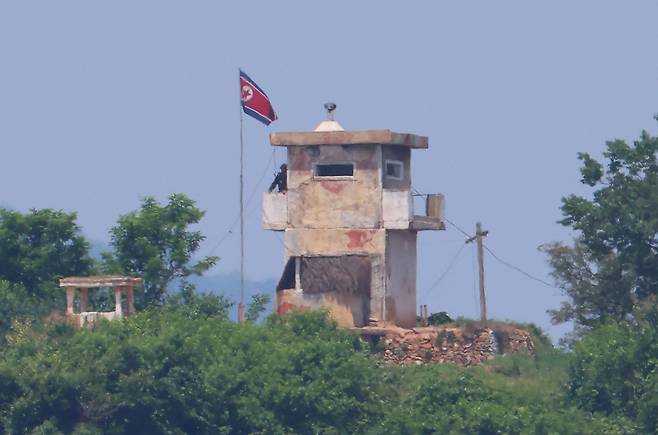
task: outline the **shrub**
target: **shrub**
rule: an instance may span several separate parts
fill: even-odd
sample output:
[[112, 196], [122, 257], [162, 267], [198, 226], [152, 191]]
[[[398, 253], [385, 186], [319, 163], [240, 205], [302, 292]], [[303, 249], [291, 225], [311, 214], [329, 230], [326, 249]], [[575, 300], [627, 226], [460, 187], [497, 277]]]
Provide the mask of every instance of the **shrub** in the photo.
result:
[[[338, 328], [325, 312], [294, 312], [281, 317], [271, 316], [262, 324], [228, 322], [222, 310], [206, 310], [188, 302], [150, 309], [122, 321], [100, 322], [94, 330], [73, 330], [65, 326], [21, 324], [12, 334], [0, 358], [0, 431], [7, 433], [238, 433], [334, 433], [410, 434], [423, 433], [597, 433], [622, 433], [624, 426], [633, 428], [621, 415], [612, 420], [565, 405], [559, 386], [565, 374], [563, 353], [496, 359], [483, 367], [466, 369], [446, 364], [411, 367], [380, 367], [371, 357], [367, 344], [356, 334]], [[643, 390], [648, 396], [642, 415], [648, 426], [655, 416], [654, 387]]]
[[570, 402], [586, 410], [635, 419], [644, 432], [655, 432], [657, 428], [658, 402], [658, 311], [654, 306], [644, 310], [636, 310], [633, 321], [610, 320], [587, 333], [575, 344], [567, 389]]
[[380, 412], [380, 401], [376, 393], [376, 368], [368, 361], [365, 345], [357, 336], [341, 330], [323, 313], [299, 313], [269, 320], [267, 325], [234, 324], [219, 316], [190, 317], [180, 310], [162, 308], [140, 313], [125, 321], [101, 322], [94, 331], [82, 330], [72, 334], [44, 334], [36, 330], [27, 331], [25, 339], [16, 340], [0, 360], [0, 419], [7, 433], [57, 430], [68, 433], [74, 430], [89, 432], [96, 428], [115, 433], [362, 433], [364, 424]]
[[428, 324], [430, 325], [437, 326], [448, 323], [452, 322], [452, 320], [447, 313], [442, 311], [443, 312], [433, 313], [428, 317]]
[[391, 397], [383, 420], [377, 423], [371, 433], [404, 434], [425, 434], [436, 433], [465, 434], [520, 434], [524, 433], [546, 434], [550, 433], [571, 434], [622, 434], [623, 421], [616, 422], [582, 412], [576, 409], [565, 406], [538, 383], [534, 389], [517, 382], [510, 388], [510, 380], [501, 375], [493, 375], [480, 369], [462, 369], [448, 365], [428, 365], [419, 367], [393, 368], [399, 372], [398, 397]]

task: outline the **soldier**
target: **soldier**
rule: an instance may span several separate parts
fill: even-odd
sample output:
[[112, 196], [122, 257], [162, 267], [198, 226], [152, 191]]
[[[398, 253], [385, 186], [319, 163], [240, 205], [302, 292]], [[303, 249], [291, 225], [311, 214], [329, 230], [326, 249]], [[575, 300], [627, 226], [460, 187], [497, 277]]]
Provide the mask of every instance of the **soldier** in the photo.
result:
[[287, 192], [287, 166], [285, 163], [280, 166], [280, 171], [276, 175], [273, 181], [270, 186], [268, 191], [271, 192], [276, 188], [278, 189], [278, 192]]

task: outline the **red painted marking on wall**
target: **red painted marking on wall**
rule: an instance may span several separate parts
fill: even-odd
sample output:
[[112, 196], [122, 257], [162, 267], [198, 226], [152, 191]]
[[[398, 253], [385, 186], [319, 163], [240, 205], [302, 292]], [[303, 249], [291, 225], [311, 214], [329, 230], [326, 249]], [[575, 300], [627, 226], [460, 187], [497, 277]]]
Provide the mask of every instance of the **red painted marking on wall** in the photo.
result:
[[277, 308], [277, 313], [278, 315], [282, 315], [298, 307], [294, 306], [296, 305], [284, 301], [279, 304]]
[[302, 311], [306, 311], [311, 310], [311, 308], [306, 306], [300, 305], [296, 305], [292, 303], [286, 301], [282, 301], [277, 307], [277, 313], [278, 315], [282, 315], [290, 311], [297, 310]]
[[349, 240], [347, 247], [349, 249], [362, 248], [365, 244], [369, 242], [373, 239], [373, 235], [369, 231], [359, 230], [351, 230], [345, 232]]
[[335, 194], [339, 193], [345, 188], [345, 184], [340, 182], [332, 181], [321, 181], [320, 184], [323, 188]]

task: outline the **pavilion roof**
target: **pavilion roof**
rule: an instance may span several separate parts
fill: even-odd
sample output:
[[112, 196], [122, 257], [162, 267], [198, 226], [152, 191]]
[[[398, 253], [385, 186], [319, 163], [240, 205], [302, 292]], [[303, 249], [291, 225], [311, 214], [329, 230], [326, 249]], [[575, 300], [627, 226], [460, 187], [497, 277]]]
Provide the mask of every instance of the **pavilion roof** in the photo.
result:
[[92, 288], [103, 287], [109, 287], [132, 286], [132, 287], [143, 286], [143, 279], [133, 277], [117, 275], [100, 275], [96, 276], [76, 277], [67, 277], [60, 280], [60, 287]]

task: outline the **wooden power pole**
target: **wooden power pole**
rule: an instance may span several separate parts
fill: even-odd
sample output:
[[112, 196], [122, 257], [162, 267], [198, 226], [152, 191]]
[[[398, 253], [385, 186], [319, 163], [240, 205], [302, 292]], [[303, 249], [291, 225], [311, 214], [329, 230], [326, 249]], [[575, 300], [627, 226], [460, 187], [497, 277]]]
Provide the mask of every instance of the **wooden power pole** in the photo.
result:
[[482, 323], [487, 321], [486, 299], [484, 279], [484, 262], [483, 241], [483, 237], [487, 237], [488, 231], [483, 231], [480, 222], [476, 222], [476, 235], [466, 240], [466, 244], [475, 240], [477, 244], [479, 269], [479, 282], [480, 304], [480, 316]]
[[481, 321], [485, 322], [487, 321], [486, 300], [484, 278], [484, 264], [483, 243], [483, 239], [488, 233], [488, 231], [482, 232], [481, 222], [477, 222], [476, 227], [476, 236], [478, 252], [479, 272], [479, 279], [480, 301], [480, 311]]

